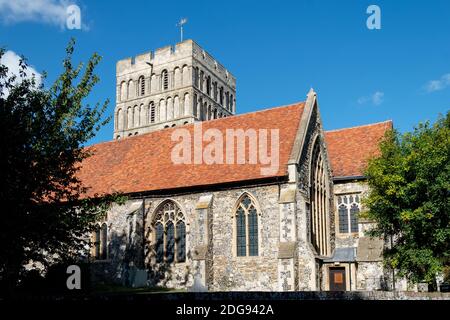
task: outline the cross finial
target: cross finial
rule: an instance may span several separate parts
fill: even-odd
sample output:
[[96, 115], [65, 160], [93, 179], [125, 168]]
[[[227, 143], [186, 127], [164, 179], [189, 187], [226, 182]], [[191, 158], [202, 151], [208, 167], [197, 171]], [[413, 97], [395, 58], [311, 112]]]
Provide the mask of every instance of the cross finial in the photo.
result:
[[178, 22], [176, 26], [179, 27], [180, 27], [180, 31], [181, 43], [183, 40], [183, 25], [187, 23], [187, 18], [181, 18], [179, 22]]

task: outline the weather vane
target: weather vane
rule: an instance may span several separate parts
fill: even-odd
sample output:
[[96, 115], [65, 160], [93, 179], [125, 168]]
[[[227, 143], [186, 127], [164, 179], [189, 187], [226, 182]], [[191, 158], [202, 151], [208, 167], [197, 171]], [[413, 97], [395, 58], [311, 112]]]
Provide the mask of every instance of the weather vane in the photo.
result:
[[182, 18], [177, 24], [177, 25], [175, 26], [180, 27], [181, 41], [182, 43], [183, 39], [183, 25], [187, 23], [187, 18]]

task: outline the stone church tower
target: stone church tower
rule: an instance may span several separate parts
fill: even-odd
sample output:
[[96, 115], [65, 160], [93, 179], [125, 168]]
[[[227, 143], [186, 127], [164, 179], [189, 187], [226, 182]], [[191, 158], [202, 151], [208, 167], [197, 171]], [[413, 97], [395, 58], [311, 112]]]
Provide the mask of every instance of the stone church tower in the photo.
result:
[[185, 40], [174, 47], [168, 46], [130, 58], [118, 61], [116, 67], [117, 93], [116, 98], [114, 139], [119, 139], [169, 127], [173, 127], [206, 120], [227, 117], [236, 113], [236, 78], [209, 54], [192, 40]]

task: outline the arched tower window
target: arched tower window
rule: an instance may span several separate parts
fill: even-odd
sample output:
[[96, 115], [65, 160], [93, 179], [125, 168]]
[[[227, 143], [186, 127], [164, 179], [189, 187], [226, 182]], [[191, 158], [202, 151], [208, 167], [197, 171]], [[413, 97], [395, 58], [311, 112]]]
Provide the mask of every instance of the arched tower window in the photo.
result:
[[140, 125], [140, 107], [136, 105], [133, 109], [133, 127], [139, 127]]
[[207, 120], [211, 120], [212, 119], [211, 106], [208, 106], [207, 116]]
[[149, 108], [149, 112], [150, 120], [149, 118], [150, 122], [149, 120], [150, 123], [155, 123], [156, 119], [156, 110], [154, 102], [150, 102]]
[[184, 215], [179, 207], [175, 202], [169, 200], [162, 203], [156, 210], [154, 218], [153, 225], [155, 236], [154, 240], [155, 250], [155, 260], [159, 263], [164, 262], [168, 263], [177, 262], [186, 262], [186, 232], [185, 219]]
[[159, 105], [160, 110], [159, 111], [160, 120], [161, 122], [166, 121], [167, 112], [166, 107], [166, 101], [163, 99], [161, 99]]
[[233, 104], [234, 106], [233, 100], [234, 98], [232, 94], [230, 96], [230, 106], [229, 111], [232, 112], [233, 112]]
[[213, 84], [213, 95], [214, 101], [218, 102], [217, 101], [217, 97], [218, 93], [217, 87], [217, 83], [216, 80]]
[[219, 98], [220, 102], [219, 100], [220, 105], [224, 106], [223, 105], [224, 94], [224, 90], [223, 87], [220, 87], [219, 94]]
[[206, 92], [209, 97], [211, 93], [211, 78], [209, 75], [206, 80]]
[[259, 252], [259, 234], [258, 223], [259, 214], [255, 200], [249, 194], [244, 194], [238, 201], [235, 213], [235, 224], [236, 256], [258, 256]]
[[120, 101], [122, 101], [126, 100], [127, 96], [126, 88], [127, 86], [125, 81], [122, 81], [120, 87]]
[[184, 101], [183, 105], [184, 109], [184, 114], [186, 115], [190, 115], [192, 111], [191, 110], [191, 106], [190, 95], [189, 93], [185, 93], [184, 97]]
[[207, 120], [207, 104], [206, 100], [203, 104], [203, 106], [201, 114], [201, 119], [203, 120]]
[[129, 80], [128, 82], [127, 91], [127, 97], [128, 99], [133, 98], [134, 98], [135, 94], [135, 86], [133, 80]]
[[182, 80], [181, 69], [178, 67], [177, 66], [174, 70], [174, 83], [175, 87], [180, 87], [182, 84]]
[[145, 95], [145, 80], [144, 76], [142, 76], [139, 78], [139, 82], [140, 94], [141, 96]]
[[198, 105], [198, 99], [197, 94], [194, 94], [193, 107], [193, 114], [196, 118], [198, 113], [198, 111], [197, 113]]
[[194, 84], [198, 89], [199, 85], [199, 69], [198, 67], [194, 67], [193, 69], [194, 73], [193, 71], [194, 80]]
[[180, 107], [180, 103], [179, 98], [178, 96], [175, 96], [173, 102], [173, 115], [175, 119], [181, 116], [182, 114]]
[[163, 70], [162, 73], [162, 86], [163, 90], [168, 90], [169, 86], [169, 81], [168, 72], [167, 70]]
[[202, 71], [200, 71], [200, 77], [199, 82], [200, 80], [200, 85], [199, 89], [202, 91], [203, 91], [204, 81], [204, 72]]
[[184, 65], [182, 69], [182, 82], [184, 86], [189, 85], [189, 69], [187, 65]]
[[328, 222], [329, 208], [329, 193], [325, 165], [323, 160], [319, 138], [317, 138], [313, 148], [312, 155], [310, 183], [311, 186], [310, 191], [311, 204], [310, 209], [310, 218], [311, 242], [320, 255], [329, 255], [329, 226]]
[[127, 112], [127, 127], [128, 129], [133, 127], [133, 109], [132, 107], [128, 107]]
[[116, 122], [117, 130], [123, 130], [124, 126], [124, 122], [123, 111], [122, 109], [118, 109]]

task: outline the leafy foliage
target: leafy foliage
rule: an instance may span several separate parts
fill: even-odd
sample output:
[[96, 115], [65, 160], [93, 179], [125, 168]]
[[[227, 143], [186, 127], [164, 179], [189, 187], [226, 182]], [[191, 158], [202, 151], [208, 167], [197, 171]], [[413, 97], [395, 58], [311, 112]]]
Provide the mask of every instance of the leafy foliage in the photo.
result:
[[415, 283], [421, 281], [432, 283], [437, 275], [448, 263], [450, 256], [450, 111], [445, 117], [441, 116], [433, 126], [428, 123], [420, 124], [411, 132], [402, 135], [395, 131], [390, 131], [380, 145], [382, 154], [369, 162], [366, 173], [370, 188], [370, 193], [366, 201], [367, 211], [366, 215], [377, 223], [376, 228], [369, 233], [376, 235], [392, 236], [394, 240], [392, 248], [387, 249], [385, 253], [385, 261], [388, 265], [397, 269], [400, 276], [404, 276]]
[[[86, 64], [73, 65], [74, 39], [66, 47], [67, 55], [63, 62], [64, 71], [49, 89], [45, 89], [43, 85], [38, 86], [35, 77], [30, 78], [26, 76], [27, 64], [23, 57], [20, 66], [20, 74], [16, 76], [10, 75], [6, 66], [0, 64], [0, 141], [1, 145], [0, 198], [2, 209], [0, 216], [0, 280], [4, 281], [10, 289], [16, 287], [25, 270], [24, 265], [30, 262], [39, 263], [45, 268], [56, 262], [67, 262], [78, 258], [81, 252], [86, 251], [88, 243], [87, 234], [93, 230], [94, 224], [106, 211], [113, 202], [122, 200], [120, 195], [97, 195], [91, 199], [85, 196], [86, 189], [77, 177], [77, 173], [83, 160], [91, 155], [83, 146], [109, 119], [101, 120], [109, 102], [92, 106], [83, 103], [99, 79], [93, 72], [101, 58], [95, 53]], [[0, 58], [4, 54], [4, 50], [0, 50]]]

